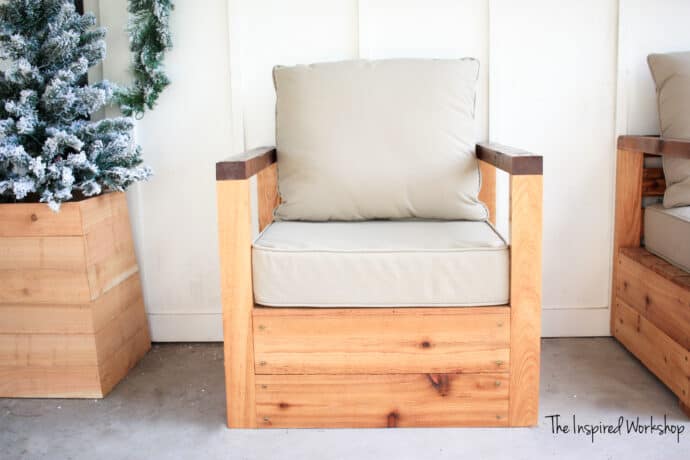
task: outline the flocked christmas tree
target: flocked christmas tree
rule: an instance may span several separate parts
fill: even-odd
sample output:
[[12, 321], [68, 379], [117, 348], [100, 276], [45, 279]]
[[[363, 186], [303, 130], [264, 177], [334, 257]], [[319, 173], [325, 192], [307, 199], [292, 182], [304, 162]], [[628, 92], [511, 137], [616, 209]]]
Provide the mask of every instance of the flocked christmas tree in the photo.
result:
[[152, 172], [142, 164], [140, 148], [134, 143], [132, 135], [133, 120], [129, 118], [114, 118], [92, 121], [91, 115], [112, 102], [116, 88], [106, 81], [90, 85], [86, 83], [86, 75], [89, 68], [105, 58], [105, 30], [94, 28], [96, 18], [91, 14], [81, 15], [77, 13], [71, 0], [10, 0], [0, 7], [0, 84], [0, 201], [39, 200], [58, 210], [60, 203], [79, 195], [92, 196], [108, 191], [121, 191], [134, 182], [148, 178]]

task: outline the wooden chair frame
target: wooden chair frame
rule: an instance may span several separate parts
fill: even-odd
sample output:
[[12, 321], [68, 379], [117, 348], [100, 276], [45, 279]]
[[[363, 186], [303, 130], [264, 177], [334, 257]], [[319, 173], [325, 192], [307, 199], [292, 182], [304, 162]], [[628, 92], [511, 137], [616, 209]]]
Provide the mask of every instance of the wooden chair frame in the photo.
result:
[[276, 151], [274, 147], [258, 148], [216, 164], [219, 245], [221, 268], [227, 413], [227, 425], [233, 428], [284, 427], [503, 426], [529, 426], [537, 424], [538, 413], [542, 275], [542, 157], [496, 144], [477, 144], [476, 151], [484, 178], [480, 198], [486, 203], [495, 222], [495, 199], [496, 167], [510, 173], [510, 305], [494, 307], [430, 308], [267, 308], [254, 304], [252, 284], [250, 178], [257, 174], [259, 229], [271, 224], [274, 209], [278, 204]]
[[650, 136], [621, 136], [618, 140], [616, 183], [616, 192], [611, 313], [611, 333], [621, 343], [678, 396], [681, 409], [690, 417], [690, 275], [646, 250], [642, 245], [644, 211], [643, 206], [643, 196], [663, 196], [666, 186], [662, 168], [644, 168], [645, 156], [673, 156], [690, 158], [690, 141], [667, 139]]

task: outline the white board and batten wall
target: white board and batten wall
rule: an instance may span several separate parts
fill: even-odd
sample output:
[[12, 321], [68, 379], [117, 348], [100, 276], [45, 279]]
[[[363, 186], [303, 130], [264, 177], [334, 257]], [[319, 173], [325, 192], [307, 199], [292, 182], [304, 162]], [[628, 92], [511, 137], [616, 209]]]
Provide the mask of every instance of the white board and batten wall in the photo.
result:
[[[172, 23], [175, 45], [166, 62], [173, 84], [162, 96], [157, 109], [138, 124], [138, 139], [157, 174], [154, 179], [129, 193], [148, 312], [155, 341], [221, 340], [222, 336], [215, 212], [214, 162], [250, 147], [274, 143], [274, 95], [270, 69], [275, 65], [362, 58], [476, 56], [482, 63], [478, 89], [477, 136], [533, 151], [544, 155], [544, 336], [608, 336], [616, 134], [656, 132], [654, 92], [644, 59], [648, 53], [690, 49], [690, 2], [682, 0], [586, 0], [554, 2], [547, 0], [294, 0], [177, 0]], [[101, 22], [109, 28], [109, 61], [103, 68], [104, 77], [120, 81], [127, 79], [120, 69], [128, 56], [123, 26], [126, 0], [89, 0], [86, 5], [98, 9]], [[499, 174], [498, 228], [507, 234], [507, 176]]]

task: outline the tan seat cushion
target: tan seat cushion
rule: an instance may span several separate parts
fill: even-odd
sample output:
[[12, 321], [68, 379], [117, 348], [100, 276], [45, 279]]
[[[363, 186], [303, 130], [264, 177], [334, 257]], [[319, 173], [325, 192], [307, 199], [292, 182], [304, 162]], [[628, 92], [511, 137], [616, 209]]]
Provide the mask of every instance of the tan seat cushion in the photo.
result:
[[[657, 88], [658, 106], [661, 136], [666, 138], [683, 139], [690, 141], [690, 52], [664, 54], [653, 54], [648, 57], [648, 62]], [[663, 160], [663, 164], [667, 187], [664, 197], [664, 207], [686, 206], [690, 205], [690, 159], [677, 158], [665, 156]]]
[[645, 245], [648, 250], [684, 270], [690, 272], [690, 206], [665, 209], [661, 204], [647, 206], [645, 213]]
[[475, 59], [436, 60], [398, 59], [379, 61], [353, 61], [274, 68], [274, 79], [277, 96], [276, 111], [276, 138], [281, 204], [276, 211], [276, 217], [283, 220], [305, 220], [312, 221], [422, 218], [457, 220], [481, 220], [487, 218], [487, 209], [478, 200], [480, 178], [475, 152], [474, 120], [475, 110], [475, 88], [479, 65]]
[[253, 246], [253, 278], [255, 303], [268, 306], [305, 306], [328, 307], [348, 306], [367, 307], [500, 305], [509, 303], [509, 252], [506, 244], [488, 223], [474, 221], [377, 221], [355, 222], [283, 222], [274, 222], [258, 237]]

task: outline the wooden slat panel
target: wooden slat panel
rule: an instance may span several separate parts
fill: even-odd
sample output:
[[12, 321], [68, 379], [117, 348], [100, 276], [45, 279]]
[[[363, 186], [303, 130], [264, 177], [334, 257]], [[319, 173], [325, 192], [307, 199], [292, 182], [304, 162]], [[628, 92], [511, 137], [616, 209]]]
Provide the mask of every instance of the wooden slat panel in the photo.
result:
[[[612, 283], [617, 279], [617, 272], [619, 252], [622, 247], [640, 247], [642, 228], [642, 179], [644, 160], [644, 152], [621, 150], [621, 137], [619, 137], [619, 147], [617, 155], [615, 208], [613, 256], [613, 270]], [[611, 294], [611, 322], [610, 326], [612, 335], [615, 327], [614, 321], [616, 302], [615, 284]]]
[[88, 278], [85, 270], [79, 271], [73, 271], [45, 269], [37, 270], [0, 270], [0, 304], [36, 303], [63, 304], [81, 304], [88, 303], [91, 299], [91, 295]]
[[542, 283], [542, 206], [543, 185], [542, 176], [510, 176], [510, 211], [511, 275], [510, 298], [511, 311], [510, 348], [510, 413], [509, 417], [511, 426], [536, 426], [538, 417], [541, 323]]
[[345, 428], [350, 427], [427, 427], [460, 426], [506, 426], [508, 422], [508, 376], [503, 374], [389, 374], [380, 375], [258, 375], [256, 379], [257, 425], [261, 427]]
[[126, 207], [123, 207], [120, 212], [106, 218], [96, 223], [92, 224], [86, 233], [85, 238], [87, 257], [87, 264], [90, 265], [101, 263], [116, 253], [130, 250], [133, 244], [130, 221]]
[[20, 203], [0, 204], [0, 237], [56, 236], [78, 236], [83, 233], [82, 228], [80, 208], [78, 202], [63, 203], [59, 213], [54, 212], [44, 203]]
[[131, 276], [121, 283], [98, 298], [93, 304], [93, 331], [99, 331], [123, 312], [136, 303], [141, 310], [146, 308], [142, 305], [143, 297], [139, 273]]
[[29, 367], [43, 367], [56, 366], [60, 367], [81, 366], [97, 366], [96, 344], [93, 335], [62, 335], [42, 334], [34, 335], [0, 334], [0, 367], [24, 366]]
[[645, 196], [663, 196], [666, 188], [665, 176], [662, 168], [645, 168], [643, 171], [643, 175], [642, 194]]
[[123, 192], [108, 193], [80, 202], [82, 218], [82, 223], [85, 234], [89, 233], [93, 227], [106, 220], [110, 219], [114, 216], [128, 215], [126, 196]]
[[47, 269], [52, 269], [76, 271], [83, 271], [86, 264], [85, 259], [84, 242], [81, 236], [75, 237], [0, 237], [0, 270]]
[[674, 341], [622, 300], [618, 300], [614, 321], [614, 336], [652, 372], [683, 400], [688, 401], [690, 381], [690, 352]]
[[103, 396], [96, 366], [78, 367], [14, 367], [0, 366], [0, 397], [59, 398], [71, 397], [76, 398], [99, 398]]
[[0, 304], [0, 334], [85, 334], [94, 332], [91, 306], [87, 305], [59, 306], [47, 304], [33, 304], [23, 305], [19, 304], [7, 305]]
[[[686, 348], [690, 349], [690, 275], [674, 267], [664, 260], [653, 255], [641, 248], [623, 249], [618, 260], [616, 295], [630, 306], [642, 314], [657, 327], [677, 342]], [[685, 287], [677, 282], [686, 282]], [[661, 275], [666, 272], [666, 276]]]
[[251, 225], [250, 192], [248, 180], [226, 180], [216, 182], [217, 192], [217, 206], [221, 285], [221, 299], [223, 310], [223, 325], [227, 420], [229, 427], [242, 428], [251, 428], [256, 426], [253, 344], [252, 331], [252, 310], [254, 305], [253, 298], [251, 259]]
[[256, 372], [263, 374], [368, 374], [415, 373], [507, 372], [509, 355], [510, 307], [467, 307], [463, 308], [388, 308], [364, 309], [254, 308], [254, 347]]
[[148, 326], [138, 330], [135, 335], [122, 344], [115, 354], [99, 366], [98, 370], [101, 381], [101, 391], [104, 396], [108, 394], [128, 373], [144, 356], [151, 349], [151, 342]]
[[109, 359], [115, 354], [134, 336], [142, 329], [148, 329], [148, 323], [144, 305], [143, 298], [139, 297], [138, 299], [100, 330], [96, 333], [95, 337], [98, 360], [99, 363], [103, 363]]
[[479, 200], [483, 202], [487, 207], [489, 212], [489, 221], [494, 224], [496, 223], [496, 167], [484, 161], [479, 161], [479, 165], [481, 173], [482, 181], [479, 196]]
[[139, 308], [143, 309], [141, 302], [142, 297], [140, 280], [138, 274], [130, 277], [91, 303], [70, 305], [38, 304], [0, 304], [0, 333], [15, 334], [92, 334], [100, 330], [110, 321], [114, 319], [136, 302], [139, 302]]
[[100, 197], [92, 202], [85, 202], [83, 210], [87, 259], [87, 268], [92, 298], [95, 299], [138, 271], [137, 262], [125, 195], [121, 193], [112, 193]]

